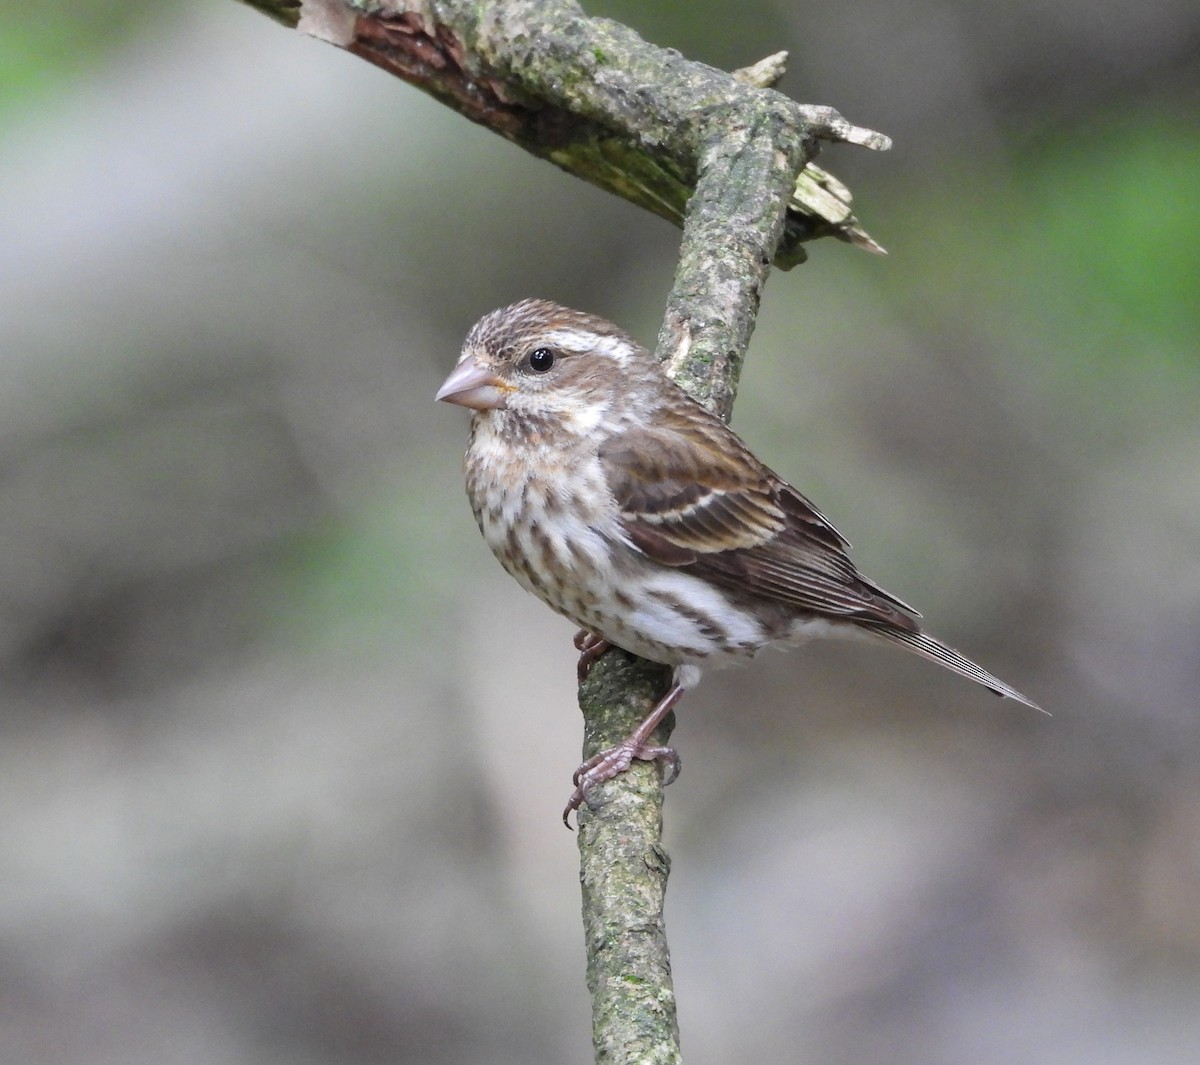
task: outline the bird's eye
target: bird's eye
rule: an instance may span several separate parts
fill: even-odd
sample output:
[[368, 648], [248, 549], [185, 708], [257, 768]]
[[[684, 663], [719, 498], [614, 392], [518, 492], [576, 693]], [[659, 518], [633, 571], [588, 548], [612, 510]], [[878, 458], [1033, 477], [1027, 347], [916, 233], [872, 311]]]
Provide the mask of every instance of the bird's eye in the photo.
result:
[[544, 373], [550, 370], [554, 364], [555, 360], [555, 355], [550, 349], [544, 348], [537, 348], [529, 355], [529, 365], [536, 373]]

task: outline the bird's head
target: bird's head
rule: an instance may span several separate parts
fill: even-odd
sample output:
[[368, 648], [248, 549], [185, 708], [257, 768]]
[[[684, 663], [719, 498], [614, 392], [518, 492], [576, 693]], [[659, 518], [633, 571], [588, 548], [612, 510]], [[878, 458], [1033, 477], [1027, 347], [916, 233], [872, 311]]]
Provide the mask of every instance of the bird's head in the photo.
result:
[[613, 324], [601, 318], [544, 300], [528, 299], [491, 312], [476, 323], [465, 340], [460, 359], [435, 396], [439, 400], [469, 407], [482, 414], [500, 410], [513, 417], [540, 421], [549, 419], [582, 435], [593, 430], [617, 398], [653, 361], [644, 348]]

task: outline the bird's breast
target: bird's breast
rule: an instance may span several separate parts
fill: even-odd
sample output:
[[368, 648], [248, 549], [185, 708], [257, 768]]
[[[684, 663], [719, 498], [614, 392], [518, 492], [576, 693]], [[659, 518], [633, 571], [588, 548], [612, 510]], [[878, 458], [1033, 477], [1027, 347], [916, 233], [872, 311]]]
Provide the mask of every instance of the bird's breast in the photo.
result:
[[773, 638], [761, 619], [709, 582], [652, 560], [629, 542], [595, 446], [563, 449], [526, 437], [519, 447], [482, 417], [475, 424], [465, 460], [468, 497], [486, 543], [509, 574], [525, 588], [578, 625], [642, 657], [670, 664], [710, 662], [720, 664], [747, 658]]
[[616, 509], [594, 453], [580, 448], [566, 450], [527, 440], [519, 448], [497, 438], [496, 432], [476, 429], [466, 456], [467, 491], [476, 519], [488, 545], [509, 573], [558, 611], [574, 615], [583, 599], [611, 576], [613, 538], [619, 535]]

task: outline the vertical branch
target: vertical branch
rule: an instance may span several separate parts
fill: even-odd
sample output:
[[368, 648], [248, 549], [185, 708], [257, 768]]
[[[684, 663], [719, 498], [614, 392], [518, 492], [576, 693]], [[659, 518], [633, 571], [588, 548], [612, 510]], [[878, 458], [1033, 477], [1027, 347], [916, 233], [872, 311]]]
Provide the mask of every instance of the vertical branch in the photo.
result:
[[[580, 877], [587, 966], [587, 984], [592, 996], [593, 1040], [597, 1065], [635, 1063], [673, 1065], [681, 1060], [674, 994], [663, 913], [670, 859], [661, 844], [663, 791], [658, 763], [636, 762], [628, 772], [589, 791], [589, 802], [579, 812]], [[585, 758], [622, 740], [645, 717], [669, 681], [670, 669], [615, 650], [602, 657], [580, 689], [580, 704], [585, 720]], [[666, 743], [674, 719], [669, 718], [653, 741]]]
[[678, 266], [658, 342], [658, 354], [668, 374], [691, 395], [728, 421], [730, 417], [743, 361], [755, 323], [762, 291], [783, 231], [785, 215], [801, 169], [816, 151], [815, 136], [803, 137], [782, 97], [764, 93], [713, 109], [705, 118], [702, 134], [701, 169], [694, 194], [688, 206]]
[[[696, 188], [688, 208], [679, 263], [659, 343], [659, 354], [671, 376], [694, 396], [729, 418], [741, 365], [798, 173], [806, 161], [806, 144], [766, 96], [747, 105], [716, 108], [703, 122], [706, 142]], [[636, 763], [629, 771], [593, 790], [580, 817], [579, 841], [588, 980], [593, 997], [593, 1038], [598, 1063], [676, 1063], [682, 1060], [663, 910], [670, 860], [662, 844], [662, 788], [658, 763]], [[617, 651], [604, 656], [580, 687], [580, 705], [585, 717], [585, 758], [631, 734], [669, 682], [668, 669]], [[661, 727], [652, 742], [666, 743], [674, 724], [673, 715]]]

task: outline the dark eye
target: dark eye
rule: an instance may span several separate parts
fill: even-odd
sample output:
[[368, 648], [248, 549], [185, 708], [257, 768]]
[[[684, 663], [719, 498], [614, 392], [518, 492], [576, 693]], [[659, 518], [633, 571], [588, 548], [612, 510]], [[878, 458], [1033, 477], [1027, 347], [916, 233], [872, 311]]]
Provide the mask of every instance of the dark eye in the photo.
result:
[[550, 349], [544, 348], [537, 348], [529, 355], [529, 365], [536, 373], [544, 373], [550, 370], [554, 364], [555, 360], [555, 355]]

